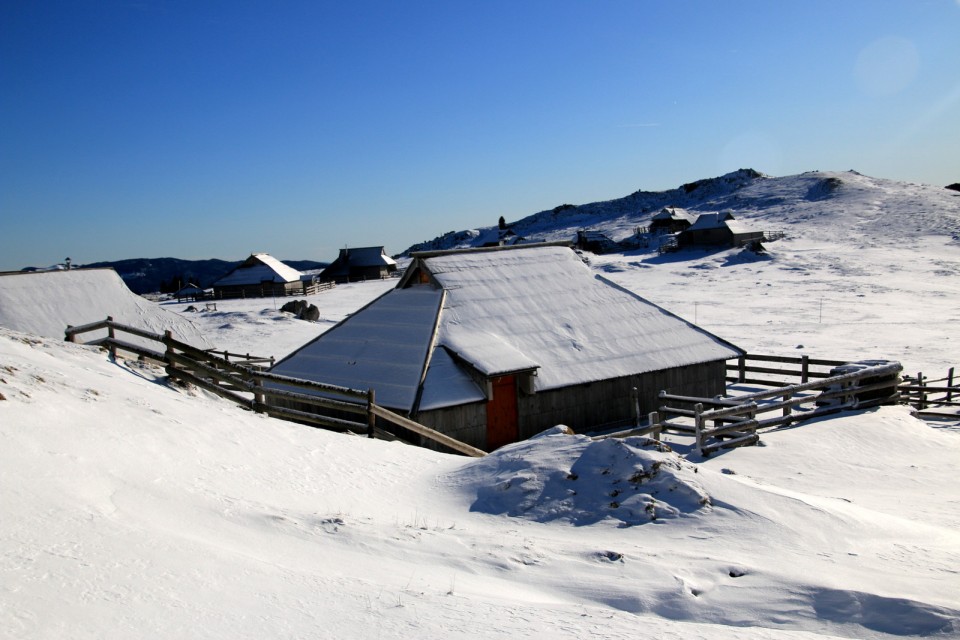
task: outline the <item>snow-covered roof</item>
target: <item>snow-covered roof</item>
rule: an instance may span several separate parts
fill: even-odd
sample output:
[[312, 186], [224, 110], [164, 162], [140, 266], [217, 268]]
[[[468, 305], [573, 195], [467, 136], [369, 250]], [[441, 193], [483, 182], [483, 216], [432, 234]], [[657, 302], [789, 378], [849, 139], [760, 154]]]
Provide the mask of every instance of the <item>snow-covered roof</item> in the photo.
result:
[[298, 282], [301, 278], [302, 274], [298, 271], [269, 255], [264, 253], [253, 254], [235, 269], [215, 282], [213, 286], [228, 286], [258, 284], [266, 281], [281, 283]]
[[593, 273], [568, 246], [531, 246], [485, 251], [455, 252], [418, 258], [417, 268], [428, 271], [434, 283], [420, 284], [408, 276], [393, 290], [279, 363], [272, 371], [276, 373], [376, 391], [377, 402], [396, 409], [412, 410], [419, 390], [421, 410], [485, 399], [468, 370], [485, 379], [516, 372], [535, 372], [535, 390], [545, 390], [693, 364], [736, 357], [742, 351]]
[[742, 222], [730, 219], [724, 223], [729, 230], [735, 235], [743, 235], [753, 233], [763, 233], [749, 227]]
[[454, 253], [424, 259], [425, 267], [446, 292], [437, 341], [483, 373], [537, 367], [536, 390], [544, 390], [737, 356], [740, 350], [632, 293], [592, 273], [575, 252], [566, 247], [546, 246], [503, 251]]
[[723, 213], [709, 213], [701, 214], [690, 228], [691, 231], [713, 229], [719, 229], [728, 226], [728, 222], [734, 220], [732, 214], [725, 212]]
[[651, 218], [654, 221], [668, 220], [694, 222], [694, 216], [684, 209], [676, 207], [665, 207]]
[[[0, 326], [19, 331], [47, 337], [63, 339], [67, 325], [77, 326], [104, 320], [110, 315], [117, 322], [160, 334], [169, 329], [177, 338], [200, 348], [213, 347], [204, 337], [198, 327], [182, 316], [165, 310], [158, 305], [133, 293], [112, 268], [98, 269], [80, 269], [4, 274], [0, 276]], [[122, 333], [118, 338], [155, 349], [161, 348], [157, 343], [148, 342]], [[106, 329], [78, 336], [82, 343], [106, 337]]]
[[385, 254], [383, 246], [375, 246], [373, 247], [362, 247], [341, 249], [337, 260], [344, 259], [351, 265], [355, 267], [376, 266], [396, 266], [395, 260]]

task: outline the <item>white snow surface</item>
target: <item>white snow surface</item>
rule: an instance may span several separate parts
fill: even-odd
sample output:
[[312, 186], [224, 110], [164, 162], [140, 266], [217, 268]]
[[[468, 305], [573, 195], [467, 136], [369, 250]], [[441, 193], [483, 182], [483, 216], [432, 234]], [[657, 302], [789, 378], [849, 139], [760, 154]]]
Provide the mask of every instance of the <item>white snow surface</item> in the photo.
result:
[[[67, 325], [77, 326], [104, 320], [109, 316], [117, 322], [160, 334], [169, 328], [178, 339], [203, 348], [212, 347], [199, 327], [180, 315], [169, 312], [133, 293], [113, 269], [78, 269], [29, 273], [7, 274], [0, 276], [0, 326], [37, 335], [63, 339]], [[106, 329], [79, 335], [78, 341], [87, 342], [107, 336]], [[127, 335], [122, 338], [128, 342], [143, 343], [140, 339]]]
[[[853, 412], [762, 434], [763, 447], [740, 448], [700, 460], [682, 436], [670, 437], [671, 453], [639, 440], [602, 444], [556, 429], [478, 460], [317, 430], [252, 414], [196, 389], [167, 384], [162, 371], [36, 333], [0, 328], [0, 637], [7, 638], [627, 638], [960, 638], [960, 429], [956, 421], [921, 421], [903, 406]], [[956, 212], [923, 195], [929, 189], [838, 173], [845, 212], [819, 216], [802, 202], [790, 216], [787, 199], [770, 205], [792, 234], [761, 257], [735, 250], [591, 256], [592, 269], [751, 352], [847, 359], [898, 359], [909, 370], [940, 376], [960, 361], [956, 335], [960, 291], [960, 248], [950, 235]], [[187, 313], [219, 349], [284, 356], [385, 292], [392, 281], [339, 286], [308, 299], [322, 310], [321, 322], [309, 324], [278, 311], [271, 299], [218, 301], [218, 311]], [[755, 198], [817, 187], [823, 174], [761, 180]], [[899, 202], [897, 211], [878, 213], [871, 202]], [[187, 304], [162, 306], [183, 313]]]

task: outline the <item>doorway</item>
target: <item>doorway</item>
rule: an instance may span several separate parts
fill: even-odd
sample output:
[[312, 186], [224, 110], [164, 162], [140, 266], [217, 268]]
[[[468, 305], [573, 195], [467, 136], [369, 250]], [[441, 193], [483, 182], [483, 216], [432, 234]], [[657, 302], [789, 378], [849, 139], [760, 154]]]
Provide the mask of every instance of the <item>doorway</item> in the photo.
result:
[[492, 397], [487, 405], [487, 450], [492, 451], [504, 445], [517, 441], [519, 437], [518, 426], [518, 411], [517, 382], [515, 374], [492, 379]]

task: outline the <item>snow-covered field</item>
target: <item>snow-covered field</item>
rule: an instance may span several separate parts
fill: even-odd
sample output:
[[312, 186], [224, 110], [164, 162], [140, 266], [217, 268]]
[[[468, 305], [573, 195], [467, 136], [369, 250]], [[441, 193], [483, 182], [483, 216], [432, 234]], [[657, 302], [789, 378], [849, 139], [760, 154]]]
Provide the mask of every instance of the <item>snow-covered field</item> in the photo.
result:
[[[302, 427], [252, 414], [195, 389], [167, 385], [161, 370], [53, 339], [0, 328], [0, 638], [405, 638], [518, 637], [541, 638], [879, 638], [910, 636], [960, 638], [960, 432], [953, 423], [926, 423], [902, 407], [883, 407], [762, 434], [763, 447], [736, 449], [700, 461], [678, 435], [670, 452], [638, 440], [596, 442], [555, 431], [476, 460]], [[829, 241], [830, 229], [798, 230], [760, 258], [737, 252], [589, 256], [595, 270], [751, 352], [843, 358], [899, 358], [907, 370], [938, 374], [960, 362], [956, 331], [960, 293], [960, 247], [947, 236], [925, 234], [883, 242]], [[309, 299], [321, 309], [321, 323], [307, 323], [278, 312], [271, 299], [217, 302], [217, 311], [184, 312], [188, 304], [162, 305], [193, 320], [218, 349], [282, 357], [393, 285], [388, 281], [340, 286]]]

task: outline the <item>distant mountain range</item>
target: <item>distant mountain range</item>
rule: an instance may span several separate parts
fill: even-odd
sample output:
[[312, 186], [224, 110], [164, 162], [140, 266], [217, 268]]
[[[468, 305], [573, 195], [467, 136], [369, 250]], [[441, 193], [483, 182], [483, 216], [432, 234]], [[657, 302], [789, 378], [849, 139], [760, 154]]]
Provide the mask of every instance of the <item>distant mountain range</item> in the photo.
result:
[[[208, 288], [218, 279], [239, 265], [243, 261], [227, 261], [215, 259], [199, 260], [186, 260], [174, 258], [138, 258], [109, 262], [99, 262], [81, 265], [82, 268], [113, 268], [134, 293], [172, 292], [189, 283]], [[285, 260], [284, 263], [301, 271], [324, 268], [328, 263], [305, 260]]]
[[839, 232], [867, 239], [873, 236], [895, 240], [920, 235], [947, 235], [960, 242], [960, 194], [954, 185], [942, 187], [867, 177], [854, 171], [838, 172], [813, 171], [791, 176], [771, 177], [751, 169], [742, 169], [719, 177], [698, 180], [671, 190], [652, 192], [640, 190], [622, 198], [580, 205], [563, 204], [505, 224], [506, 231], [497, 225], [450, 232], [410, 247], [406, 252], [475, 247], [496, 243], [504, 234], [527, 241], [574, 241], [579, 230], [597, 231], [616, 241], [628, 238], [647, 225], [656, 213], [668, 206], [683, 208], [695, 216], [702, 213], [729, 211], [738, 220], [762, 230], [788, 230], [799, 223], [805, 235], [821, 236], [828, 241]]

